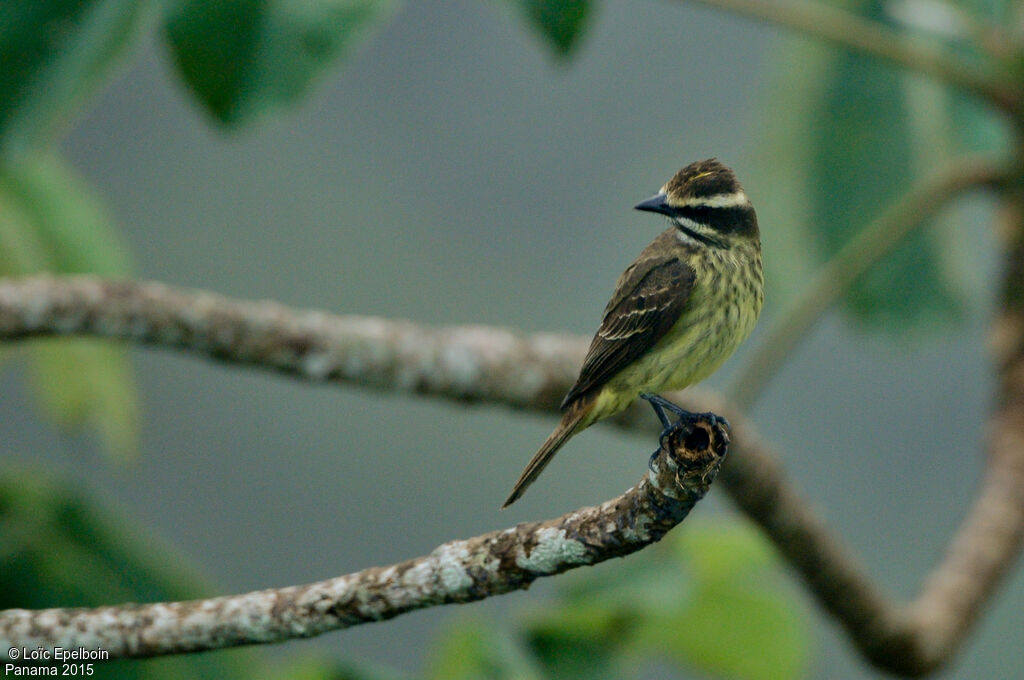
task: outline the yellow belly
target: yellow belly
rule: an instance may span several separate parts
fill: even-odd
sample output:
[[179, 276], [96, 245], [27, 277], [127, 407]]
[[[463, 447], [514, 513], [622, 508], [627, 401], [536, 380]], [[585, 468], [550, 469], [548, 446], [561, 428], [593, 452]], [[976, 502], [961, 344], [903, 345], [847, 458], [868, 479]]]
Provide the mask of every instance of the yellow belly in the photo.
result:
[[724, 362], [751, 333], [759, 315], [763, 300], [763, 281], [761, 275], [759, 253], [713, 252], [708, 255], [719, 261], [697, 263], [695, 285], [685, 311], [673, 327], [652, 349], [612, 378], [601, 391], [594, 408], [595, 419], [607, 417], [624, 409], [641, 394], [683, 389], [708, 377]]

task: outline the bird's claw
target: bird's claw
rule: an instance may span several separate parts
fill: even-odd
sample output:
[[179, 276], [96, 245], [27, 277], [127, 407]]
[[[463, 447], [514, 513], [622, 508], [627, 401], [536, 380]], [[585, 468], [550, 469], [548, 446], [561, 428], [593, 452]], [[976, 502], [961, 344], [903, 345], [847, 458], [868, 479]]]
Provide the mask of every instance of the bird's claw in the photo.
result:
[[648, 468], [651, 473], [657, 474], [657, 470], [655, 468], [655, 462], [658, 458], [661, 449], [654, 451], [651, 455], [648, 462]]
[[728, 420], [724, 417], [711, 412], [706, 412], [698, 415], [705, 417], [710, 423], [714, 427], [718, 425], [724, 425], [725, 428], [731, 430], [731, 425]]

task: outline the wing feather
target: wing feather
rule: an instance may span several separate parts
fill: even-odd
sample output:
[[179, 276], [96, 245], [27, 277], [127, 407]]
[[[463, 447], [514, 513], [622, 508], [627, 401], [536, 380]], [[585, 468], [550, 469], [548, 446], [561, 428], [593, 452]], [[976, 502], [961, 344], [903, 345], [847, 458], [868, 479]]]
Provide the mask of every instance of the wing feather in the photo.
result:
[[593, 339], [576, 382], [563, 401], [563, 409], [586, 393], [599, 389], [624, 368], [651, 349], [674, 325], [684, 310], [692, 290], [695, 276], [694, 272], [684, 261], [674, 256], [640, 260], [629, 267], [620, 278], [611, 300], [607, 305], [601, 325]]

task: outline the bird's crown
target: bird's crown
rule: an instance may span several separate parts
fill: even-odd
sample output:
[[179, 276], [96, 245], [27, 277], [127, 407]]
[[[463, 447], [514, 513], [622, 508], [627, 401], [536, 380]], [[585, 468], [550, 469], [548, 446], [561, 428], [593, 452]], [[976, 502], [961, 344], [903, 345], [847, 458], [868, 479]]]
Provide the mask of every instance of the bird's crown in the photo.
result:
[[689, 164], [677, 172], [661, 190], [666, 195], [668, 203], [673, 206], [680, 206], [704, 199], [710, 199], [714, 197], [726, 197], [743, 196], [742, 188], [731, 169], [712, 158]]

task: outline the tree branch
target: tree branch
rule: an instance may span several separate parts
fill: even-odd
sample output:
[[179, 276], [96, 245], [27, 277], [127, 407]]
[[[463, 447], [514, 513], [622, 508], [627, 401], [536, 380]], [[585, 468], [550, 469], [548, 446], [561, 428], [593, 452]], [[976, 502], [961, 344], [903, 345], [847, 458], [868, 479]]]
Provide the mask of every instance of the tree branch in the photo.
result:
[[795, 348], [822, 314], [847, 293], [859, 278], [931, 217], [966, 190], [982, 187], [993, 187], [1006, 182], [1010, 174], [1009, 164], [984, 157], [968, 157], [958, 159], [916, 184], [898, 201], [889, 206], [881, 215], [862, 229], [825, 264], [813, 279], [780, 315], [779, 319], [735, 374], [726, 393], [739, 409], [749, 409]]
[[439, 396], [459, 401], [485, 401], [544, 411], [555, 410], [577, 371], [585, 350], [580, 339], [561, 334], [539, 334], [529, 337], [506, 330], [474, 326], [431, 328], [409, 322], [357, 316], [338, 316], [315, 310], [295, 310], [270, 301], [236, 301], [213, 293], [172, 288], [159, 283], [110, 280], [87, 276], [50, 277], [45, 275], [18, 279], [0, 279], [0, 341], [63, 335], [88, 335], [181, 349], [223, 362], [259, 366], [304, 379]]
[[[545, 334], [522, 336], [510, 331], [481, 327], [425, 328], [411, 323], [362, 317], [340, 317], [312, 311], [295, 311], [271, 302], [239, 302], [208, 293], [177, 290], [160, 284], [102, 280], [95, 277], [41, 277], [0, 281], [0, 340], [71, 334], [87, 334], [181, 348], [224, 361], [267, 367], [300, 377], [424, 394], [462, 401], [487, 401], [524, 409], [556, 411], [560, 399], [573, 381], [587, 345], [583, 338]], [[972, 510], [919, 598], [908, 606], [893, 601], [873, 585], [860, 566], [786, 480], [773, 454], [740, 411], [693, 390], [672, 397], [693, 411], [716, 410], [732, 421], [732, 455], [721, 480], [741, 510], [760, 525], [806, 582], [814, 597], [847, 629], [855, 645], [879, 668], [919, 675], [948, 661], [1008, 566], [1018, 556], [1024, 524], [1024, 388], [1005, 391], [993, 439], [988, 473]], [[1024, 272], [1009, 316], [999, 335], [1008, 339], [1007, 375], [1024, 375]], [[634, 406], [615, 420], [621, 426], [655, 432], [653, 419]]]
[[923, 657], [935, 657], [957, 648], [980, 613], [981, 607], [1013, 564], [1024, 543], [1024, 188], [1018, 175], [1014, 186], [1005, 193], [1002, 216], [1003, 234], [1006, 238], [1005, 268], [997, 315], [991, 334], [991, 345], [996, 361], [998, 384], [995, 407], [990, 422], [985, 474], [982, 483], [982, 493], [950, 543], [944, 561], [929, 577], [921, 595], [907, 610], [911, 630], [917, 630]]
[[1001, 110], [1017, 118], [1024, 110], [1024, 103], [1017, 89], [1004, 83], [990, 68], [982, 68], [968, 62], [949, 50], [919, 41], [910, 40], [907, 36], [878, 22], [865, 19], [845, 10], [818, 2], [782, 0], [689, 0], [695, 2], [798, 31], [810, 37], [821, 39], [857, 52], [882, 59], [916, 72], [926, 74], [981, 98]]
[[111, 658], [165, 655], [308, 637], [364, 623], [389, 619], [407, 612], [436, 605], [474, 601], [528, 587], [535, 579], [629, 554], [657, 541], [684, 518], [709, 488], [727, 451], [728, 436], [721, 424], [701, 418], [666, 437], [640, 482], [621, 496], [596, 507], [584, 508], [550, 521], [526, 523], [470, 539], [444, 543], [428, 555], [391, 566], [373, 568], [321, 582], [198, 601], [103, 607], [91, 609], [8, 610], [0, 613], [0, 647], [105, 650]]

